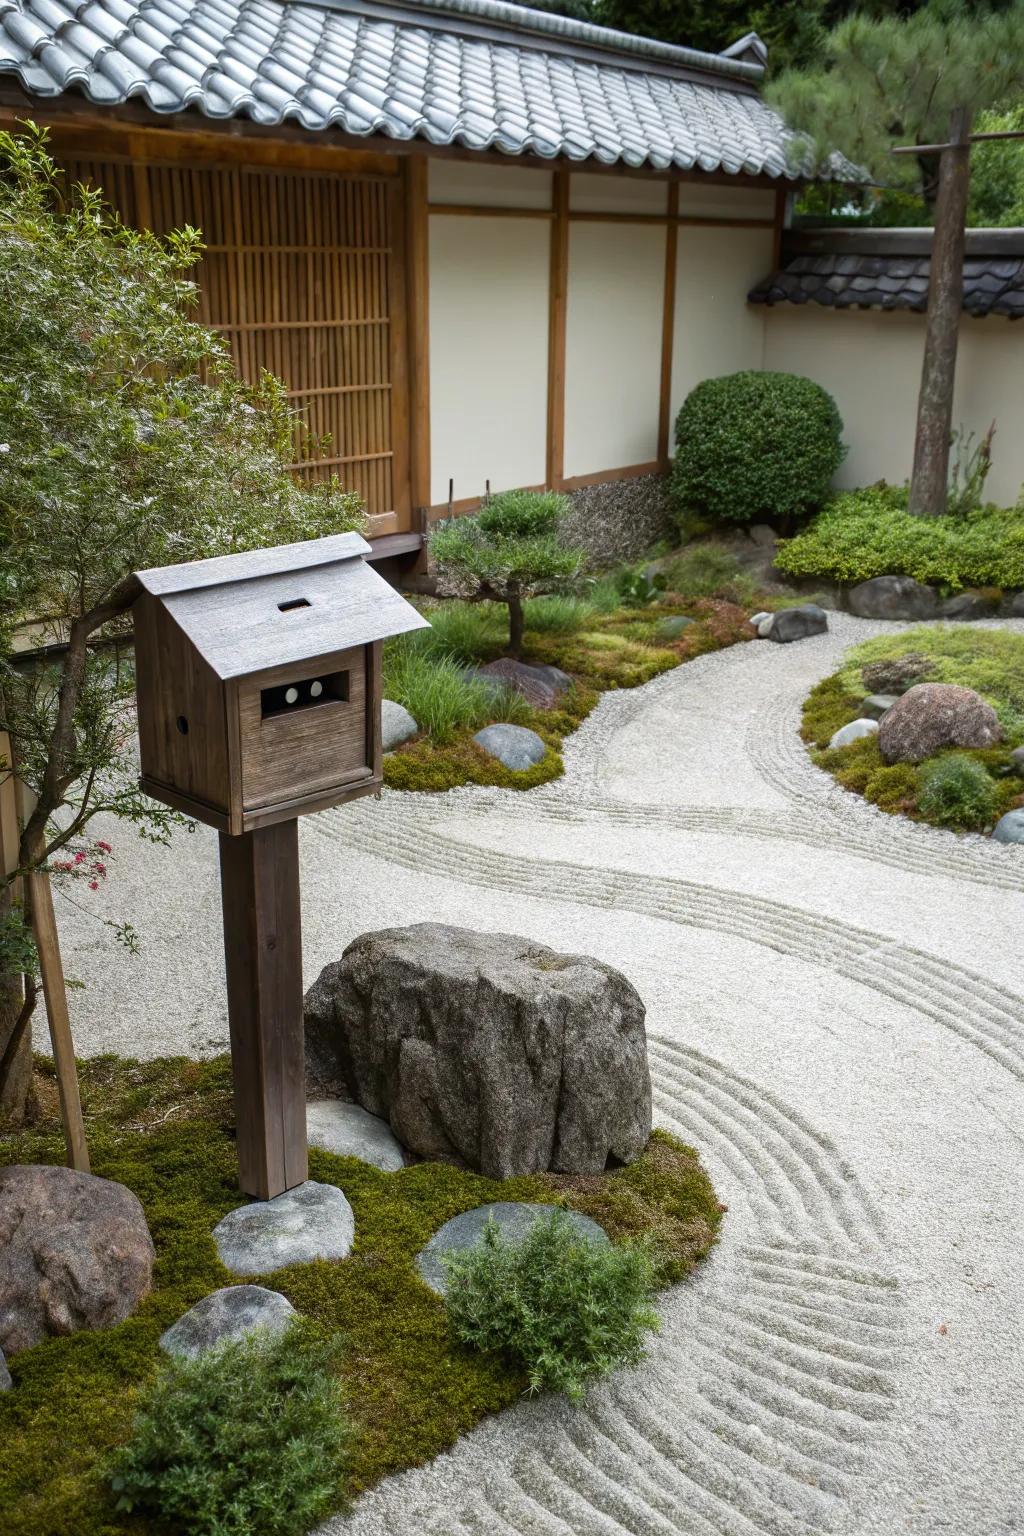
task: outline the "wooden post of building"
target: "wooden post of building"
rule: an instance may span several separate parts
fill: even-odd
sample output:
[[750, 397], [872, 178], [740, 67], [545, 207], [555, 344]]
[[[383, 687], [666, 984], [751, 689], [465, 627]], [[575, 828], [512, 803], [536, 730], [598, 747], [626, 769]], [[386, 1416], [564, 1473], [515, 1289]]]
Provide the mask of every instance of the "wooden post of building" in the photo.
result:
[[292, 819], [236, 836], [220, 834], [220, 859], [229, 1015], [240, 1188], [260, 1199], [270, 1199], [306, 1181], [308, 1171], [306, 1133], [301, 932], [297, 821]]

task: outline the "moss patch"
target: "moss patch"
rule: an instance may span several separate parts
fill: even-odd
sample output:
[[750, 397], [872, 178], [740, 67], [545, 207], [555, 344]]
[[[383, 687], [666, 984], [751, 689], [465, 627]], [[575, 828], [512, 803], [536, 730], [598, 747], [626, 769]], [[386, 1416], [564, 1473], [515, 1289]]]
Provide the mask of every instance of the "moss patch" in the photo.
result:
[[[874, 638], [848, 652], [841, 670], [816, 685], [804, 703], [801, 734], [811, 748], [813, 760], [845, 788], [864, 797], [884, 811], [956, 830], [982, 831], [1009, 810], [1024, 804], [1024, 781], [1012, 768], [1010, 753], [1024, 738], [1024, 637], [1003, 631], [935, 625]], [[867, 690], [862, 677], [863, 666], [918, 651], [934, 660], [934, 670], [926, 680], [957, 684], [975, 689], [993, 705], [1003, 726], [1004, 740], [999, 746], [970, 752], [949, 748], [920, 764], [884, 764], [874, 735], [833, 751], [827, 745], [836, 731], [859, 716]], [[961, 797], [957, 803], [926, 792], [930, 766], [954, 754], [974, 761], [991, 779], [991, 794]], [[979, 807], [989, 806], [986, 816]]]
[[[595, 1178], [541, 1176], [497, 1182], [442, 1164], [419, 1164], [388, 1175], [357, 1161], [311, 1150], [310, 1177], [342, 1187], [356, 1212], [356, 1245], [348, 1261], [292, 1267], [255, 1280], [282, 1292], [312, 1323], [343, 1338], [341, 1374], [356, 1435], [346, 1496], [351, 1497], [383, 1476], [436, 1456], [487, 1414], [514, 1402], [525, 1386], [521, 1375], [501, 1359], [469, 1353], [449, 1339], [442, 1302], [420, 1280], [413, 1263], [417, 1251], [447, 1219], [482, 1203], [511, 1199], [565, 1205], [596, 1218], [614, 1239], [652, 1234], [658, 1243], [660, 1283], [671, 1284], [689, 1273], [714, 1242], [722, 1211], [694, 1150], [658, 1131], [637, 1163]], [[236, 1182], [228, 1059], [200, 1063], [177, 1058], [138, 1063], [102, 1057], [81, 1063], [83, 1099], [94, 1172], [131, 1187], [144, 1205], [157, 1253], [154, 1289], [133, 1318], [111, 1330], [46, 1341], [11, 1361], [16, 1391], [0, 1396], [0, 1505], [5, 1536], [126, 1536], [147, 1529], [136, 1519], [115, 1513], [103, 1477], [104, 1463], [128, 1434], [135, 1394], [158, 1368], [160, 1335], [188, 1306], [232, 1279], [219, 1262], [210, 1233], [220, 1217], [240, 1203]], [[64, 1160], [51, 1066], [41, 1060], [36, 1074], [40, 1119], [30, 1127], [0, 1135], [0, 1165]]]

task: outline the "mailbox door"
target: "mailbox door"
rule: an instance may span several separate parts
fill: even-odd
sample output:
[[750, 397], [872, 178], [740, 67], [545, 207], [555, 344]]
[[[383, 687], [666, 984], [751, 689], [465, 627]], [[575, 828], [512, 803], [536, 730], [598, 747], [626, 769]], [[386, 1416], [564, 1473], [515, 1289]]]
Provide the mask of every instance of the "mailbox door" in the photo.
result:
[[300, 800], [372, 776], [366, 712], [374, 693], [367, 686], [367, 647], [358, 646], [313, 661], [282, 666], [242, 680], [238, 686], [240, 775], [243, 813]]

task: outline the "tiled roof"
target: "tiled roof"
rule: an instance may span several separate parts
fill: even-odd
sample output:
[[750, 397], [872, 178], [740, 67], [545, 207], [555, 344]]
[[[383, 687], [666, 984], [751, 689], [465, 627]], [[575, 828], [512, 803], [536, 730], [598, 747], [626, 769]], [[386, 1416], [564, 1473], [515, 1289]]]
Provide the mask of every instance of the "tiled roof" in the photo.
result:
[[74, 90], [103, 107], [137, 99], [158, 114], [194, 109], [213, 119], [244, 116], [266, 126], [292, 120], [313, 131], [334, 125], [349, 135], [426, 139], [434, 144], [639, 166], [733, 172], [793, 179], [800, 174], [787, 155], [787, 131], [755, 90], [763, 69], [745, 38], [743, 58], [705, 54], [635, 38], [490, 0], [333, 0], [285, 5], [274, 0], [0, 0], [0, 76], [13, 73], [32, 96], [52, 98]]
[[[930, 232], [921, 232], [916, 240], [892, 238], [905, 232], [879, 230], [854, 232], [847, 230], [838, 241], [819, 237], [806, 242], [812, 245], [839, 244], [840, 249], [801, 250], [799, 235], [783, 247], [784, 265], [757, 285], [748, 295], [751, 303], [810, 303], [836, 308], [869, 307], [923, 312], [927, 306], [930, 260], [928, 252]], [[964, 311], [977, 316], [994, 314], [1024, 319], [1024, 231], [971, 231], [964, 263]], [[887, 242], [897, 249], [885, 250]]]

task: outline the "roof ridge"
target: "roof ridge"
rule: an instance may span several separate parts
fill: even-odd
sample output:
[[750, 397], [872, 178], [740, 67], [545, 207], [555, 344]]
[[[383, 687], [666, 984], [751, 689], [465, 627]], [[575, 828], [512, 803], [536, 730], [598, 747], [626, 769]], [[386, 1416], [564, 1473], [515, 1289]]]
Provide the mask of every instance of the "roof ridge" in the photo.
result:
[[[764, 78], [765, 65], [730, 56], [729, 51], [713, 53], [636, 35], [502, 0], [385, 0], [382, 9], [399, 10], [417, 16], [427, 25], [429, 15], [474, 21], [517, 36], [531, 36], [594, 48], [619, 59], [649, 60], [755, 85]], [[373, 0], [303, 0], [306, 4], [358, 14], [373, 14]]]

